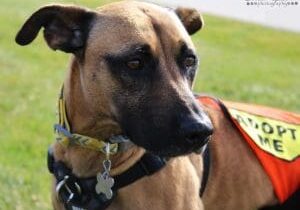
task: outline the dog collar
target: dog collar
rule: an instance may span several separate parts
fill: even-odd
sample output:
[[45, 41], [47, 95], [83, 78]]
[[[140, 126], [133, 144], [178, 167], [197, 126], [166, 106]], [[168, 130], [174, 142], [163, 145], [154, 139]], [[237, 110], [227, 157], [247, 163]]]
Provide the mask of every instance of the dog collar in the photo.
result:
[[107, 199], [102, 193], [98, 194], [95, 190], [95, 186], [97, 183], [97, 177], [84, 178], [80, 178], [74, 175], [71, 170], [61, 161], [55, 161], [53, 154], [51, 146], [48, 151], [48, 169], [54, 176], [56, 180], [56, 190], [57, 194], [61, 201], [64, 205], [66, 210], [102, 210], [106, 208], [110, 205], [114, 198], [117, 194], [118, 189], [126, 186], [146, 176], [150, 176], [160, 170], [165, 166], [167, 160], [159, 156], [148, 153], [144, 154], [139, 161], [138, 161], [131, 167], [126, 171], [121, 174], [117, 175], [113, 177], [115, 181], [113, 188], [112, 186], [113, 196], [111, 199]]
[[54, 125], [54, 129], [56, 134], [56, 141], [65, 146], [73, 145], [77, 145], [85, 148], [98, 151], [106, 154], [106, 147], [108, 142], [110, 145], [109, 147], [110, 149], [109, 153], [113, 155], [120, 151], [124, 151], [131, 147], [132, 144], [128, 137], [121, 135], [117, 135], [110, 137], [107, 141], [99, 139], [94, 138], [80, 134], [74, 133], [71, 132], [71, 128], [67, 118], [65, 101], [63, 95], [63, 86], [59, 95], [58, 104], [58, 123]]

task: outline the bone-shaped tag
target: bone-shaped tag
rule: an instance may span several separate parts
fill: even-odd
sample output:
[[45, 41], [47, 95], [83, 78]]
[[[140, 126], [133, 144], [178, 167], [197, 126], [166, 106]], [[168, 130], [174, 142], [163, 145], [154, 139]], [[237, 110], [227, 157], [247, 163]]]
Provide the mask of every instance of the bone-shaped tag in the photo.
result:
[[106, 173], [100, 174], [102, 173], [98, 173], [97, 176], [97, 183], [95, 189], [97, 194], [103, 193], [106, 197], [107, 199], [111, 199], [113, 195], [112, 188], [114, 184], [114, 179], [107, 174]]

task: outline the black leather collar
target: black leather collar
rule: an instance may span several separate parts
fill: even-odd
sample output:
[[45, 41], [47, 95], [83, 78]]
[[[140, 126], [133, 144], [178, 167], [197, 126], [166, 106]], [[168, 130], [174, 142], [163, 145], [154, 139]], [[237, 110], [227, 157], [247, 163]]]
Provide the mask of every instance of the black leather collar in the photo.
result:
[[[55, 176], [56, 180], [56, 189], [59, 197], [62, 202], [67, 210], [81, 209], [88, 210], [101, 210], [107, 208], [111, 203], [113, 199], [106, 199], [105, 195], [100, 194], [100, 195], [95, 192], [95, 188], [97, 181], [97, 177], [85, 178], [79, 178], [74, 175], [71, 170], [63, 163], [59, 161], [55, 161], [53, 154], [52, 148], [49, 148], [48, 153], [48, 168], [50, 172]], [[149, 153], [145, 153], [139, 161], [126, 171], [123, 173], [114, 177], [115, 183], [112, 189], [114, 193], [114, 197], [117, 193], [118, 189], [126, 186], [144, 177], [151, 175], [164, 167], [166, 163], [165, 159], [155, 155]]]

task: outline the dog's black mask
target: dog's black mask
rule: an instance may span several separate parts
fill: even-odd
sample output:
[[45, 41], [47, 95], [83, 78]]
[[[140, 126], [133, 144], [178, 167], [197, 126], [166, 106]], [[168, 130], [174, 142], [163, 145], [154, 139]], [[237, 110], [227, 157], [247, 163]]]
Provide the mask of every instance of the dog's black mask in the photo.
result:
[[[188, 71], [182, 71], [182, 63], [191, 58], [197, 59], [195, 55], [186, 54], [186, 47], [181, 51], [175, 60], [175, 68], [170, 70], [162, 67], [162, 62], [151, 53], [149, 47], [134, 54], [138, 59], [135, 63], [131, 63], [131, 57], [127, 55], [119, 56], [111, 56], [106, 59], [114, 78], [118, 80], [121, 88], [114, 92], [113, 99], [114, 106], [116, 110], [116, 117], [122, 129], [136, 145], [140, 146], [151, 152], [165, 156], [174, 156], [186, 154], [200, 149], [208, 141], [209, 137], [212, 133], [212, 125], [210, 120], [194, 97], [190, 88], [197, 66], [197, 62], [193, 61], [193, 65], [189, 67]], [[139, 62], [143, 63], [139, 67]], [[173, 73], [176, 77], [172, 76]]]
[[193, 110], [185, 106], [181, 103], [177, 101], [168, 104], [160, 105], [161, 100], [157, 101], [146, 100], [137, 110], [132, 106], [124, 107], [123, 105], [120, 123], [124, 131], [134, 143], [153, 153], [164, 156], [177, 156], [200, 150], [206, 143], [212, 133], [212, 126], [210, 120], [203, 111], [197, 104], [193, 103]]

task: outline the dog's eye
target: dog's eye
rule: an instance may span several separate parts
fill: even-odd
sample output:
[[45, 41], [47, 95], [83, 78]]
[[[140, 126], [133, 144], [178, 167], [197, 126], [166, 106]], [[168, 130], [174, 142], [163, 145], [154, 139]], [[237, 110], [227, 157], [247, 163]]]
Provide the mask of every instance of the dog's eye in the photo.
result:
[[188, 56], [184, 59], [183, 63], [184, 67], [188, 68], [192, 67], [196, 65], [196, 57], [191, 55], [192, 56]]
[[128, 68], [133, 70], [137, 70], [141, 69], [143, 65], [142, 64], [141, 60], [137, 59], [133, 59], [135, 60], [131, 60], [126, 63], [126, 64]]

